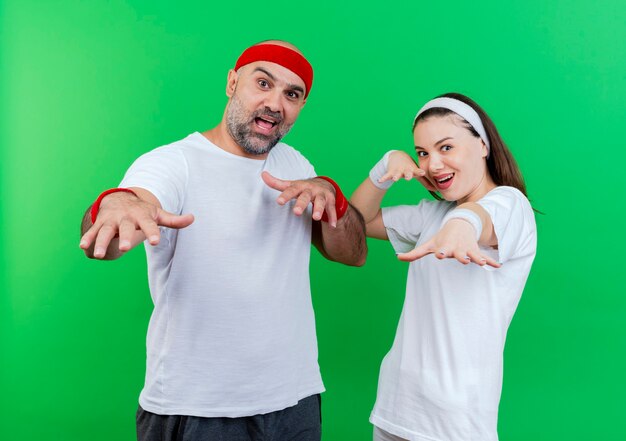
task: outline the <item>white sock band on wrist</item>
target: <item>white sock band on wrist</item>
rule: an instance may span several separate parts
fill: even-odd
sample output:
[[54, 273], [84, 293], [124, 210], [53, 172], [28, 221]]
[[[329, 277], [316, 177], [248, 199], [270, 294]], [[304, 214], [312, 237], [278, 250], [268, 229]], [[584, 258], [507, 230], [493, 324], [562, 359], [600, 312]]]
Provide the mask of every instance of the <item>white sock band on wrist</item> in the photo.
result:
[[449, 220], [454, 219], [462, 219], [466, 221], [471, 224], [474, 228], [476, 232], [476, 241], [478, 242], [482, 233], [482, 222], [478, 214], [477, 214], [471, 210], [462, 208], [458, 208], [450, 211], [445, 215], [442, 221], [441, 226], [443, 227]]
[[394, 181], [391, 179], [382, 183], [379, 182], [379, 180], [387, 171], [389, 155], [397, 150], [391, 150], [386, 153], [378, 163], [370, 170], [369, 177], [373, 184], [378, 188], [382, 190], [387, 190], [393, 185]]

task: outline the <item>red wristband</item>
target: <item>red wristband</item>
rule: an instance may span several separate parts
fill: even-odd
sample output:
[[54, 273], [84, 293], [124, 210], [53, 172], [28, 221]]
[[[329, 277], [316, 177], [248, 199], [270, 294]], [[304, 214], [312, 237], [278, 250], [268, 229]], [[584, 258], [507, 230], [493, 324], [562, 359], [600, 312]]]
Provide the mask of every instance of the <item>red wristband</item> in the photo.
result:
[[126, 192], [131, 193], [136, 196], [138, 195], [133, 191], [127, 188], [112, 188], [101, 193], [96, 200], [92, 206], [90, 211], [92, 224], [95, 223], [100, 206], [102, 199], [106, 196], [112, 193], [119, 192]]
[[[322, 179], [330, 183], [334, 188], [336, 193], [335, 196], [335, 207], [337, 216], [337, 220], [341, 219], [347, 211], [349, 205], [348, 201], [343, 194], [341, 190], [336, 182], [330, 178], [325, 176], [317, 176], [317, 178]], [[329, 220], [326, 212], [324, 212], [321, 219], [322, 221], [327, 222]]]

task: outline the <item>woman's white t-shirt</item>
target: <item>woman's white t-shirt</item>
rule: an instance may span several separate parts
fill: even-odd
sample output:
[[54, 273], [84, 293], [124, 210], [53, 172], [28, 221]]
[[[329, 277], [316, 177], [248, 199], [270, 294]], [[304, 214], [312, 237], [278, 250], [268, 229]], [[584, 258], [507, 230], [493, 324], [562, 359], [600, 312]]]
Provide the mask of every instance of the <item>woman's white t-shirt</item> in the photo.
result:
[[[431, 254], [410, 264], [404, 304], [393, 346], [382, 362], [376, 403], [370, 421], [375, 425], [393, 434], [410, 440], [433, 441], [479, 440], [484, 441], [497, 440], [497, 416], [502, 384], [503, 352], [507, 330], [520, 298], [536, 252], [536, 229], [533, 210], [524, 195], [515, 188], [501, 186], [491, 191], [477, 202], [490, 214], [498, 240], [498, 249], [481, 249], [503, 265], [498, 269], [474, 264], [464, 265], [454, 259], [439, 260]], [[434, 236], [440, 230], [442, 218], [457, 205], [444, 201], [422, 201], [418, 206], [400, 206], [383, 209], [383, 221], [395, 252], [407, 252]]]

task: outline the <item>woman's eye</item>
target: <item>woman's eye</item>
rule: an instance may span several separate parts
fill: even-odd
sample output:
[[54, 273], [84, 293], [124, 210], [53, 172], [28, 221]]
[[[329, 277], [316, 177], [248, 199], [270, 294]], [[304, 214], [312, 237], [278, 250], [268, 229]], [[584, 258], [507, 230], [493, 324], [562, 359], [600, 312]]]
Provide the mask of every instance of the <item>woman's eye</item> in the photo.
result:
[[418, 157], [423, 157], [427, 156], [427, 153], [424, 151], [418, 151], [416, 152]]
[[444, 151], [450, 151], [452, 148], [453, 147], [449, 145], [445, 145], [441, 147], [441, 150]]

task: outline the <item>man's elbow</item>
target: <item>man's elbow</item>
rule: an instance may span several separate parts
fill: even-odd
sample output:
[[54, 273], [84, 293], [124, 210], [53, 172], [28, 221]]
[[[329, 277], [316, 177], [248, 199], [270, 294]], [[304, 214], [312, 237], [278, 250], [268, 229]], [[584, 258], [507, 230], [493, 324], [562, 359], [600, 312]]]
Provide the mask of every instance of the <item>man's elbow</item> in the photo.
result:
[[361, 259], [349, 264], [349, 266], [360, 267], [364, 266], [366, 262], [366, 259], [364, 258], [362, 259]]
[[85, 255], [88, 259], [96, 259], [91, 250], [83, 250]]
[[338, 258], [331, 259], [335, 261], [349, 266], [360, 267], [365, 265], [367, 256], [367, 248], [366, 248], [341, 256], [336, 257]]
[[367, 250], [356, 257], [353, 263], [351, 263], [351, 266], [360, 267], [364, 266], [366, 262], [367, 256]]

